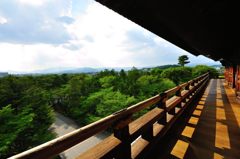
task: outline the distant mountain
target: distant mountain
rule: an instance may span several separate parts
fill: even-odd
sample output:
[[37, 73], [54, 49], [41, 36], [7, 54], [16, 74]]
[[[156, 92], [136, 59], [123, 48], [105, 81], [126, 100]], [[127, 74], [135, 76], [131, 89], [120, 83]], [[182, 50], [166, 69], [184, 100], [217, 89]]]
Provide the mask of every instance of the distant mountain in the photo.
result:
[[[9, 74], [13, 74], [21, 76], [22, 75], [33, 75], [50, 74], [65, 74], [63, 73], [69, 74], [86, 73], [94, 73], [102, 71], [106, 69], [108, 70], [112, 70], [112, 69], [119, 72], [122, 69], [126, 71], [128, 71], [132, 69], [134, 67], [102, 67], [98, 68], [88, 67], [82, 67], [78, 68], [70, 67], [61, 67], [57, 68], [51, 68], [47, 69], [39, 70], [28, 72], [22, 72], [12, 71], [8, 71]], [[148, 71], [154, 68], [158, 68], [163, 69], [174, 67], [179, 67], [179, 65], [174, 64], [172, 64], [167, 65], [154, 66], [144, 67], [137, 67], [137, 69], [144, 70]], [[222, 67], [222, 65], [210, 65], [213, 67], [218, 68]], [[188, 65], [188, 66], [192, 67], [196, 65]], [[0, 71], [0, 75], [1, 77], [1, 73]]]
[[65, 74], [81, 73], [94, 73], [100, 71], [100, 70], [96, 68], [86, 67], [82, 67], [80, 68], [52, 68], [41, 70], [39, 70], [31, 72], [31, 74], [62, 74], [67, 73]]
[[81, 73], [95, 73], [100, 71], [103, 69], [94, 68], [86, 67], [82, 67], [84, 68], [79, 68], [64, 70], [57, 73], [63, 74], [64, 73], [68, 74]]
[[8, 76], [8, 72], [0, 72], [0, 77], [3, 77]]
[[179, 65], [175, 64], [170, 65], [169, 63], [169, 65], [165, 65], [157, 66], [156, 68], [164, 69], [176, 67], [181, 67]]
[[214, 67], [217, 68], [215, 67], [219, 68], [223, 66], [220, 64], [218, 65], [211, 65], [211, 67]]
[[168, 65], [164, 65], [156, 66], [152, 66], [140, 68], [141, 69], [147, 71], [148, 71], [155, 68], [164, 69], [176, 67], [181, 67], [178, 65], [174, 64], [170, 64]]
[[133, 67], [105, 67], [99, 68], [85, 67], [82, 67], [78, 68], [51, 68], [49, 69], [39, 70], [27, 73], [21, 73], [24, 74], [64, 74], [64, 73], [68, 74], [85, 73], [94, 73], [102, 71], [106, 69], [110, 70], [113, 69], [116, 71], [121, 71], [119, 70], [124, 69], [126, 71], [130, 70]]

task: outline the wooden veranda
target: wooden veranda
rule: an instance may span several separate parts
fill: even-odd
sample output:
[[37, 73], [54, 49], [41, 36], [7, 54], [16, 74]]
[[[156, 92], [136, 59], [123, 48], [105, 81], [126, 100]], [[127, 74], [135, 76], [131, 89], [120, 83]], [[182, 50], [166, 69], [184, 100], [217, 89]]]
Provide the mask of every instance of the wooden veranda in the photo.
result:
[[235, 159], [239, 158], [240, 154], [239, 147], [240, 149], [240, 105], [236, 98], [234, 90], [229, 87], [224, 81], [226, 81], [222, 79], [212, 79], [204, 93], [200, 99], [196, 104], [193, 109], [186, 114], [182, 119], [177, 131], [173, 132], [165, 138], [165, 142], [158, 145], [160, 147], [155, 147], [155, 153], [148, 157], [153, 158], [173, 158], [200, 159], [204, 158], [213, 159], [223, 159], [221, 158]]

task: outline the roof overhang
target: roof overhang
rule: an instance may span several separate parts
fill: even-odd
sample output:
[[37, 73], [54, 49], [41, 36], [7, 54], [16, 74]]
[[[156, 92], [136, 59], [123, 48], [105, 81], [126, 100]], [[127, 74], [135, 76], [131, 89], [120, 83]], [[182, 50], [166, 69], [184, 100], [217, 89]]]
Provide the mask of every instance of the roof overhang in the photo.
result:
[[215, 60], [219, 60], [224, 64], [240, 64], [240, 42], [239, 38], [240, 32], [240, 26], [238, 21], [240, 18], [240, 9], [237, 1], [217, 0], [196, 0], [198, 1], [186, 0], [177, 1], [169, 0], [95, 0], [120, 14], [132, 21], [154, 33], [161, 37], [178, 46], [195, 55], [203, 55]]

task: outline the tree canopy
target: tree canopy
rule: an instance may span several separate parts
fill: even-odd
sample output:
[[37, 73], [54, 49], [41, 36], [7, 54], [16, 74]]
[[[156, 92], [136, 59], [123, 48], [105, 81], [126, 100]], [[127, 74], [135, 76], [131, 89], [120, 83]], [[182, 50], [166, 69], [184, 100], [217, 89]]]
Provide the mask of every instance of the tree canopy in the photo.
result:
[[187, 64], [191, 62], [187, 60], [189, 59], [187, 55], [181, 55], [183, 56], [179, 56], [178, 60], [178, 64], [181, 66], [185, 66], [185, 64]]

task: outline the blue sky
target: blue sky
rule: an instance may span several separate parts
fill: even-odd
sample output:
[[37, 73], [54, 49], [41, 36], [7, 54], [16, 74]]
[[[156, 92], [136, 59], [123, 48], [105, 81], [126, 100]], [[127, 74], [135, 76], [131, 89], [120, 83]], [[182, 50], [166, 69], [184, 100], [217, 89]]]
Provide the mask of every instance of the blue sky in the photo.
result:
[[134, 66], [139, 67], [153, 66], [169, 64], [176, 64], [178, 56], [183, 55], [188, 55], [192, 64], [220, 64], [202, 56], [196, 57], [155, 35], [109, 9], [92, 0], [0, 0], [0, 71], [16, 71], [27, 72], [31, 71], [51, 68], [74, 67], [130, 67]]

